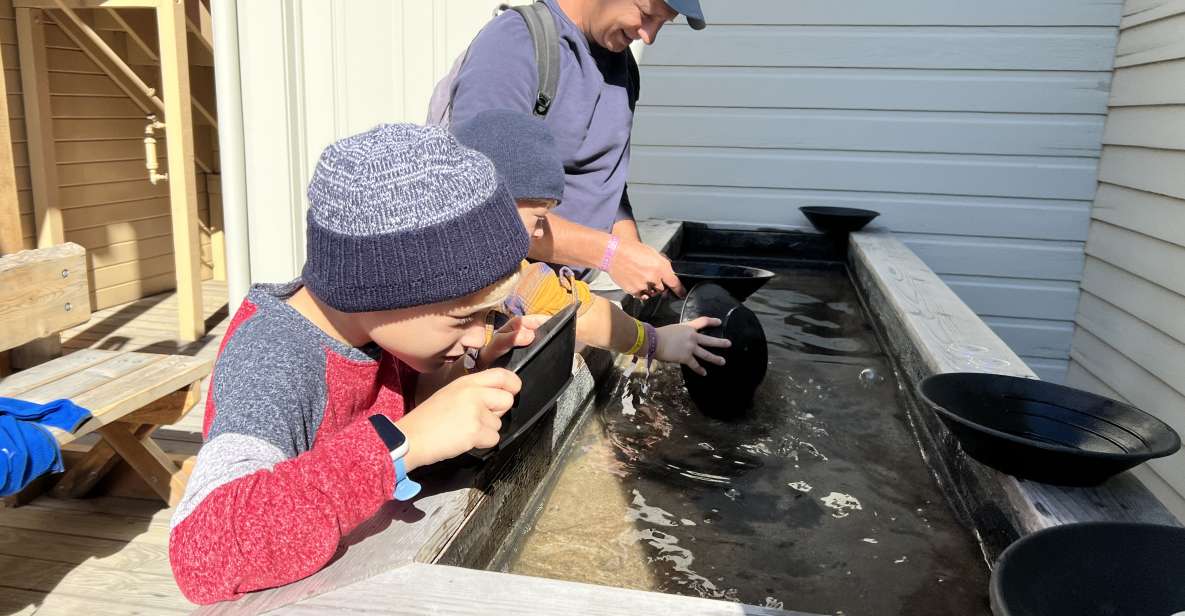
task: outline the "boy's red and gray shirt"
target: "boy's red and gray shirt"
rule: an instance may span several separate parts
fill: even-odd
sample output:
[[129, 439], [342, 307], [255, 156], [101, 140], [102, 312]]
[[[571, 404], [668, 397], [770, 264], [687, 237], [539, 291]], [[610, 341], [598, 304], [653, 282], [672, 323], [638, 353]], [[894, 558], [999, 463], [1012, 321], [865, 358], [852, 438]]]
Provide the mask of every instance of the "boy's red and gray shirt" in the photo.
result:
[[284, 302], [301, 287], [299, 281], [284, 285], [256, 285], [233, 317], [222, 345], [209, 388], [204, 427], [205, 438], [184, 496], [173, 516], [169, 547], [171, 565], [179, 587], [190, 601], [205, 604], [234, 598], [246, 592], [287, 584], [316, 572], [331, 559], [342, 537], [375, 513], [392, 495], [395, 475], [388, 450], [367, 419], [379, 412], [396, 421], [413, 405], [416, 372], [376, 347], [353, 348], [327, 335]]

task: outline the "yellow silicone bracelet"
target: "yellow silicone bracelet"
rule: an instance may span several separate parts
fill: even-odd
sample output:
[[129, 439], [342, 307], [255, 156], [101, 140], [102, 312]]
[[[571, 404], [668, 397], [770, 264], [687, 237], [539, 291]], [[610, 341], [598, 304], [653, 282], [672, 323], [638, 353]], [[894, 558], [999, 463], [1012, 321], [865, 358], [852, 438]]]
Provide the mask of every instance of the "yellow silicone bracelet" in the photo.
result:
[[642, 348], [645, 343], [646, 338], [644, 326], [640, 320], [634, 320], [637, 328], [636, 340], [631, 348], [625, 353], [628, 355], [634, 355]]

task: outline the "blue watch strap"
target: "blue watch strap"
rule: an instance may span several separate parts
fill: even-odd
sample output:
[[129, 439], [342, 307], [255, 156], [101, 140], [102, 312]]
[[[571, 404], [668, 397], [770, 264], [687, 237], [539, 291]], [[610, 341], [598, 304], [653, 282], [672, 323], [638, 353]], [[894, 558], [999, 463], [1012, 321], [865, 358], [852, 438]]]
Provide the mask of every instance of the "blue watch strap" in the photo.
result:
[[394, 459], [394, 465], [396, 476], [394, 499], [401, 501], [406, 501], [415, 497], [421, 490], [421, 484], [411, 479], [407, 476], [405, 464], [402, 458]]

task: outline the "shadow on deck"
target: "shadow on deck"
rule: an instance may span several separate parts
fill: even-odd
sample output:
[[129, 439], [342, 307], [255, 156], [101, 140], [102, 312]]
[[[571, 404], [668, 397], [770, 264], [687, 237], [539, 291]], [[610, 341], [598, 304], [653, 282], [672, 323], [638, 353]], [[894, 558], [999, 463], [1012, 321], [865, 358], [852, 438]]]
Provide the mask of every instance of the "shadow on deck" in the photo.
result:
[[[141, 479], [122, 463], [86, 498], [70, 500], [41, 495], [23, 507], [0, 509], [0, 615], [15, 614], [164, 614], [189, 612], [195, 607], [184, 599], [172, 578], [167, 550], [171, 511]], [[177, 341], [177, 301], [174, 293], [161, 294], [95, 312], [89, 322], [61, 333], [63, 352], [97, 349], [215, 357], [229, 321], [226, 284], [209, 280], [202, 285], [207, 335], [198, 341], [185, 343]], [[191, 412], [176, 424], [158, 429], [152, 438], [188, 473], [201, 442], [201, 430], [208, 380], [202, 384], [202, 398]], [[68, 466], [95, 443], [98, 436], [88, 436], [63, 448]]]

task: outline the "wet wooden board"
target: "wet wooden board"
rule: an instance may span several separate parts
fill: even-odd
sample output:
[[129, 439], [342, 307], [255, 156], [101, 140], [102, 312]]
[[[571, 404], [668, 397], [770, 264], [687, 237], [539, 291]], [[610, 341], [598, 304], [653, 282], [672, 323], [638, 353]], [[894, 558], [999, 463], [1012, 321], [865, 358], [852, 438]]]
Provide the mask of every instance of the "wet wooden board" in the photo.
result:
[[[897, 358], [910, 388], [931, 374], [976, 370], [1035, 379], [1035, 373], [911, 251], [889, 232], [862, 232], [851, 235], [849, 262], [855, 281], [890, 345], [889, 354]], [[922, 454], [961, 515], [974, 526], [990, 563], [1015, 539], [1046, 527], [1075, 522], [1103, 520], [1124, 520], [1177, 525], [1177, 519], [1130, 473], [1124, 473], [1094, 488], [1059, 487], [1022, 480], [990, 468], [966, 456], [953, 435], [932, 410], [913, 403], [910, 408], [922, 447]], [[969, 366], [967, 357], [959, 352], [960, 345], [975, 345], [988, 350], [975, 358], [979, 365]], [[994, 360], [991, 370], [984, 368], [986, 359]]]
[[317, 615], [327, 613], [394, 615], [434, 613], [458, 615], [498, 614], [525, 615], [582, 614], [588, 616], [675, 614], [690, 616], [809, 616], [803, 613], [714, 600], [617, 588], [437, 565], [410, 564], [379, 576], [274, 612], [285, 615]]

